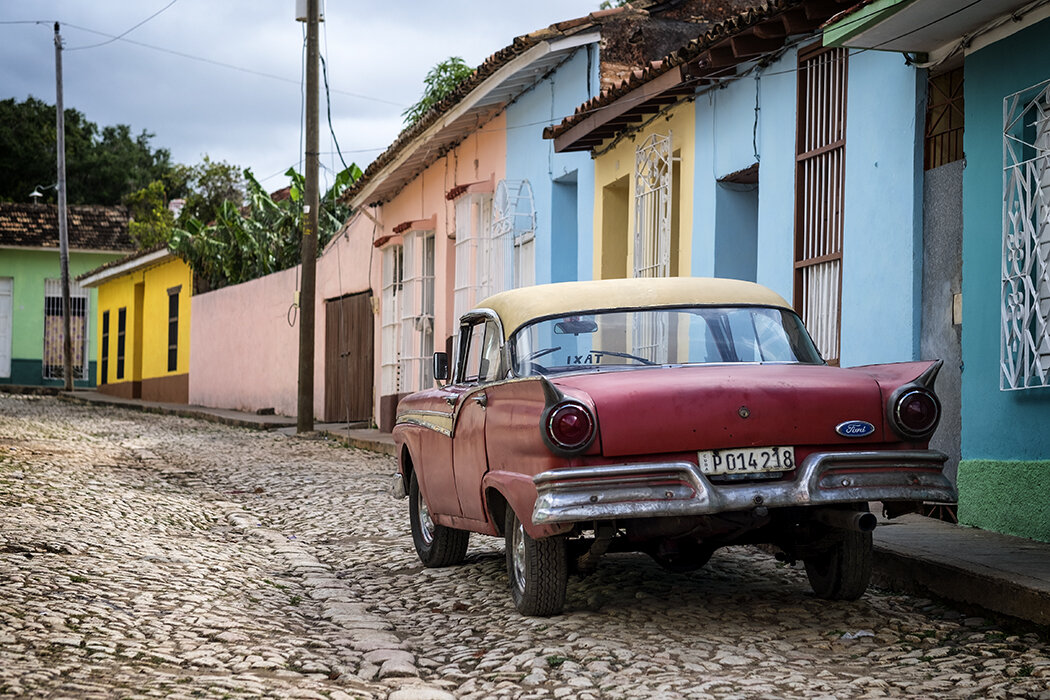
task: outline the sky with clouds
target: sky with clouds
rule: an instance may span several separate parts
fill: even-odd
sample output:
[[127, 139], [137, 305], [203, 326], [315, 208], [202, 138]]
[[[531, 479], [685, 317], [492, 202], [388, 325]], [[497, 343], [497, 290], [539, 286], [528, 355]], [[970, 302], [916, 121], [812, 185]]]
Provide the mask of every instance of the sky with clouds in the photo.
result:
[[[250, 168], [270, 191], [288, 184], [283, 171], [301, 161], [305, 24], [295, 21], [295, 0], [35, 0], [31, 2], [0, 1], [0, 99], [33, 97], [55, 103], [54, 21], [59, 21], [63, 44], [64, 103], [99, 125], [128, 124], [136, 135], [144, 130], [153, 133], [152, 147], [170, 149], [174, 161], [194, 165], [204, 156]], [[359, 2], [327, 0], [320, 35], [321, 54], [327, 62], [332, 127], [345, 160], [365, 167], [395, 139], [402, 126], [401, 112], [420, 97], [426, 72], [443, 59], [456, 54], [473, 67], [520, 35], [598, 9], [599, 0], [533, 0], [511, 3], [474, 0]], [[324, 115], [326, 101], [322, 90], [322, 177], [341, 168]]]

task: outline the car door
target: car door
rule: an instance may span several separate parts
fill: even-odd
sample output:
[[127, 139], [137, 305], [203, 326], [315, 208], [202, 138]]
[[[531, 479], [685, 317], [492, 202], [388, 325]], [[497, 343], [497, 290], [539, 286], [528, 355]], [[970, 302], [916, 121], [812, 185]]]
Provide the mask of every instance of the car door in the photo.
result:
[[502, 338], [498, 325], [492, 320], [480, 320], [464, 326], [461, 335], [460, 384], [464, 390], [458, 397], [453, 443], [453, 466], [456, 486], [463, 517], [483, 521], [487, 519], [481, 485], [482, 478], [488, 470], [485, 433], [487, 390], [491, 384], [502, 376], [501, 348]]

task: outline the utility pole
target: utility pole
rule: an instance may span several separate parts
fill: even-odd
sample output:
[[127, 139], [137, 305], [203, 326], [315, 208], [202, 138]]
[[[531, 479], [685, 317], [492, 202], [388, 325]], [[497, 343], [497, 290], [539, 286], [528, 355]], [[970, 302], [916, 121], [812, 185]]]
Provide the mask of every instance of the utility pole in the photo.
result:
[[300, 296], [300, 330], [297, 427], [298, 434], [314, 430], [314, 411], [315, 293], [319, 195], [318, 181], [319, 173], [319, 80], [318, 70], [319, 58], [318, 29], [320, 0], [307, 0], [306, 105], [305, 184], [304, 225], [302, 237], [302, 286]]
[[67, 205], [65, 159], [64, 120], [62, 69], [62, 40], [60, 34], [59, 22], [55, 22], [54, 27], [55, 60], [56, 70], [56, 121], [57, 143], [58, 213], [63, 324], [63, 366], [64, 390], [73, 391], [73, 378], [70, 289], [68, 255]]

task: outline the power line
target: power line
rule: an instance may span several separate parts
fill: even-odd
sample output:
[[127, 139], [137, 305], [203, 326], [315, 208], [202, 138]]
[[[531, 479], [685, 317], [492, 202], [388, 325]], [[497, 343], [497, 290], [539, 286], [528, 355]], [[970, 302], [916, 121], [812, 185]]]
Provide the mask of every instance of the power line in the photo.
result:
[[172, 0], [168, 4], [156, 12], [140, 22], [136, 24], [121, 34], [106, 41], [95, 44], [64, 49], [67, 51], [73, 51], [94, 48], [106, 45], [122, 38], [131, 32], [145, 24], [159, 15], [174, 5], [177, 0]]
[[[180, 51], [138, 41], [128, 38], [123, 35], [114, 35], [63, 21], [63, 26], [75, 29], [100, 36], [106, 37], [111, 40], [94, 46], [98, 46], [118, 40], [126, 43], [160, 52], [203, 63], [296, 85], [300, 85], [300, 80], [288, 78]], [[358, 93], [333, 88], [330, 92], [354, 98], [386, 104], [402, 108], [406, 107], [402, 103]], [[19, 21], [0, 21], [0, 24], [53, 24], [53, 21], [33, 20], [23, 20]], [[130, 32], [142, 23], [124, 33]], [[85, 46], [80, 48], [92, 48], [92, 46]]]

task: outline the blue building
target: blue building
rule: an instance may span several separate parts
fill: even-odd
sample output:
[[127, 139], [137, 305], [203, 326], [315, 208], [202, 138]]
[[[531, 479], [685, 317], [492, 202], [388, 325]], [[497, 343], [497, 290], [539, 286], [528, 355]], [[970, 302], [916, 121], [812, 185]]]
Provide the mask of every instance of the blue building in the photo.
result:
[[[873, 54], [890, 51], [903, 55], [927, 76], [927, 100], [917, 103], [916, 115], [925, 111], [926, 229], [936, 231], [942, 246], [925, 260], [941, 270], [941, 287], [961, 284], [950, 308], [961, 334], [961, 458], [958, 475], [960, 523], [1050, 541], [1050, 52], [1050, 11], [1024, 2], [970, 3], [959, 0], [878, 0], [828, 26], [825, 42]], [[946, 315], [947, 308], [923, 308], [924, 315]]]
[[[782, 0], [738, 13], [593, 101], [546, 133], [559, 153], [590, 152], [595, 160], [594, 276], [689, 275], [746, 279], [767, 285], [794, 303], [828, 362], [845, 366], [948, 357], [937, 387], [945, 403], [944, 427], [934, 445], [951, 455], [949, 475], [958, 461], [959, 365], [944, 348], [923, 346], [924, 265], [922, 113], [915, 109], [924, 99], [926, 75], [898, 54], [823, 46], [821, 26], [849, 5], [801, 0]], [[648, 250], [659, 251], [650, 265], [638, 263]]]

